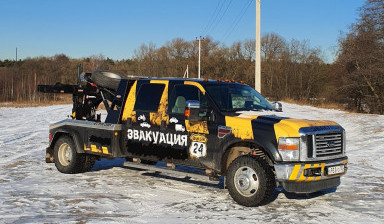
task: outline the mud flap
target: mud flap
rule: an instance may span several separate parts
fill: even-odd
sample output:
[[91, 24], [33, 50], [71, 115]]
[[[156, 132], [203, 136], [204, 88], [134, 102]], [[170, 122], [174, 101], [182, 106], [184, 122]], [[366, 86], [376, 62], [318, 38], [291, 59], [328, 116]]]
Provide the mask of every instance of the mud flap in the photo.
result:
[[47, 148], [46, 149], [46, 163], [53, 163], [54, 161], [53, 152], [54, 152], [53, 148], [49, 147]]

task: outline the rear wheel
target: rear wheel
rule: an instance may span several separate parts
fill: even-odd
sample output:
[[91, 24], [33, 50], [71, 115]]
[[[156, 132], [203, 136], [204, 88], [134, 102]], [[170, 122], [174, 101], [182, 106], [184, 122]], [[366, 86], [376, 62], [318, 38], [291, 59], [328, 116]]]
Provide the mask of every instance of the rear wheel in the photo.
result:
[[60, 172], [65, 173], [72, 173], [70, 174], [83, 172], [83, 170], [85, 159], [85, 155], [83, 154], [77, 153], [74, 142], [73, 141], [69, 136], [61, 136], [57, 141], [54, 148], [54, 161], [55, 165]]
[[267, 164], [263, 159], [246, 156], [242, 156], [235, 159], [230, 165], [227, 173], [226, 184], [228, 188], [229, 192], [232, 197], [238, 204], [250, 207], [258, 206], [263, 205], [269, 202], [274, 193], [275, 185], [274, 175], [271, 168]]

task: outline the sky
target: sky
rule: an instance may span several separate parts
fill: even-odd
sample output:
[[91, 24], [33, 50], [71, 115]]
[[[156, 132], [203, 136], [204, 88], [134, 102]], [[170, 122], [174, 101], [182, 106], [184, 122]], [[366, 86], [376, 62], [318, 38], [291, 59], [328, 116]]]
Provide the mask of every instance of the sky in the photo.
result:
[[[55, 0], [0, 0], [0, 60], [9, 59], [14, 61], [17, 47], [18, 59], [24, 59], [29, 57], [52, 56], [59, 54], [64, 54], [72, 58], [81, 58], [99, 54], [117, 60], [132, 58], [134, 51], [144, 44], [154, 43], [158, 48], [175, 38], [182, 38], [187, 41], [191, 41], [201, 36], [209, 36], [215, 40], [228, 46], [234, 42], [255, 38], [255, 0], [133, 0], [67, 0], [63, 1]], [[334, 53], [337, 48], [337, 41], [342, 32], [348, 32], [348, 27], [358, 19], [358, 8], [364, 4], [364, 0], [261, 0], [261, 35], [268, 33], [275, 33], [280, 35], [288, 41], [294, 39], [302, 41], [309, 41], [311, 47], [319, 47], [323, 52], [324, 59], [331, 63], [334, 59]]]

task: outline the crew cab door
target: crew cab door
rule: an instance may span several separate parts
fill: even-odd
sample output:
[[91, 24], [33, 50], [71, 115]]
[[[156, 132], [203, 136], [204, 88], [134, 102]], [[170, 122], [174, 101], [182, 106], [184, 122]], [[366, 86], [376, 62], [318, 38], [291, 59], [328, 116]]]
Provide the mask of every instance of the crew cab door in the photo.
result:
[[169, 129], [167, 124], [169, 119], [167, 111], [168, 111], [168, 92], [169, 80], [138, 80], [136, 89], [137, 93], [130, 93], [127, 100], [135, 101], [129, 106], [127, 106], [126, 111], [123, 115], [123, 121], [126, 113], [127, 121], [127, 144], [126, 142], [128, 155], [133, 156], [137, 156], [141, 158], [146, 157], [152, 157], [153, 160], [164, 160], [171, 159], [186, 160], [188, 156], [185, 149], [187, 147], [188, 137], [186, 132], [179, 132], [173, 129]]
[[[180, 132], [188, 133], [188, 146], [184, 149], [187, 152], [189, 161], [197, 165], [201, 165], [211, 167], [212, 155], [212, 150], [208, 147], [213, 145], [211, 134], [214, 134], [216, 128], [214, 123], [208, 121], [209, 106], [207, 98], [205, 95], [205, 90], [200, 84], [195, 82], [186, 81], [182, 83], [174, 85], [170, 95], [168, 111], [169, 115], [169, 122], [168, 129], [174, 130]], [[191, 121], [185, 118], [185, 110], [187, 101], [198, 101], [200, 104], [199, 121]]]

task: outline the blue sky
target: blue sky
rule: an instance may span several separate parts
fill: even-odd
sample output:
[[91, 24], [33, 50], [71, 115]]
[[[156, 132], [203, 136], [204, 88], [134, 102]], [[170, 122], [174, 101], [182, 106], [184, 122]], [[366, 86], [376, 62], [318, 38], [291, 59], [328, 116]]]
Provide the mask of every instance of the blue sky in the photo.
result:
[[[15, 59], [15, 50], [17, 46], [19, 59], [41, 56], [51, 56], [62, 53], [73, 58], [78, 58], [101, 54], [112, 59], [122, 59], [131, 58], [134, 50], [142, 44], [154, 43], [159, 47], [175, 38], [182, 38], [188, 41], [193, 40], [199, 36], [209, 35], [214, 39], [229, 46], [235, 41], [241, 41], [247, 39], [254, 39], [255, 33], [255, 0], [110, 0], [0, 0], [0, 60]], [[347, 32], [349, 25], [355, 22], [358, 17], [358, 8], [363, 5], [364, 0], [261, 0], [261, 33], [277, 33], [289, 41], [293, 39], [309, 41], [312, 47], [320, 47], [323, 51], [327, 61], [332, 61], [335, 48], [341, 31]]]

